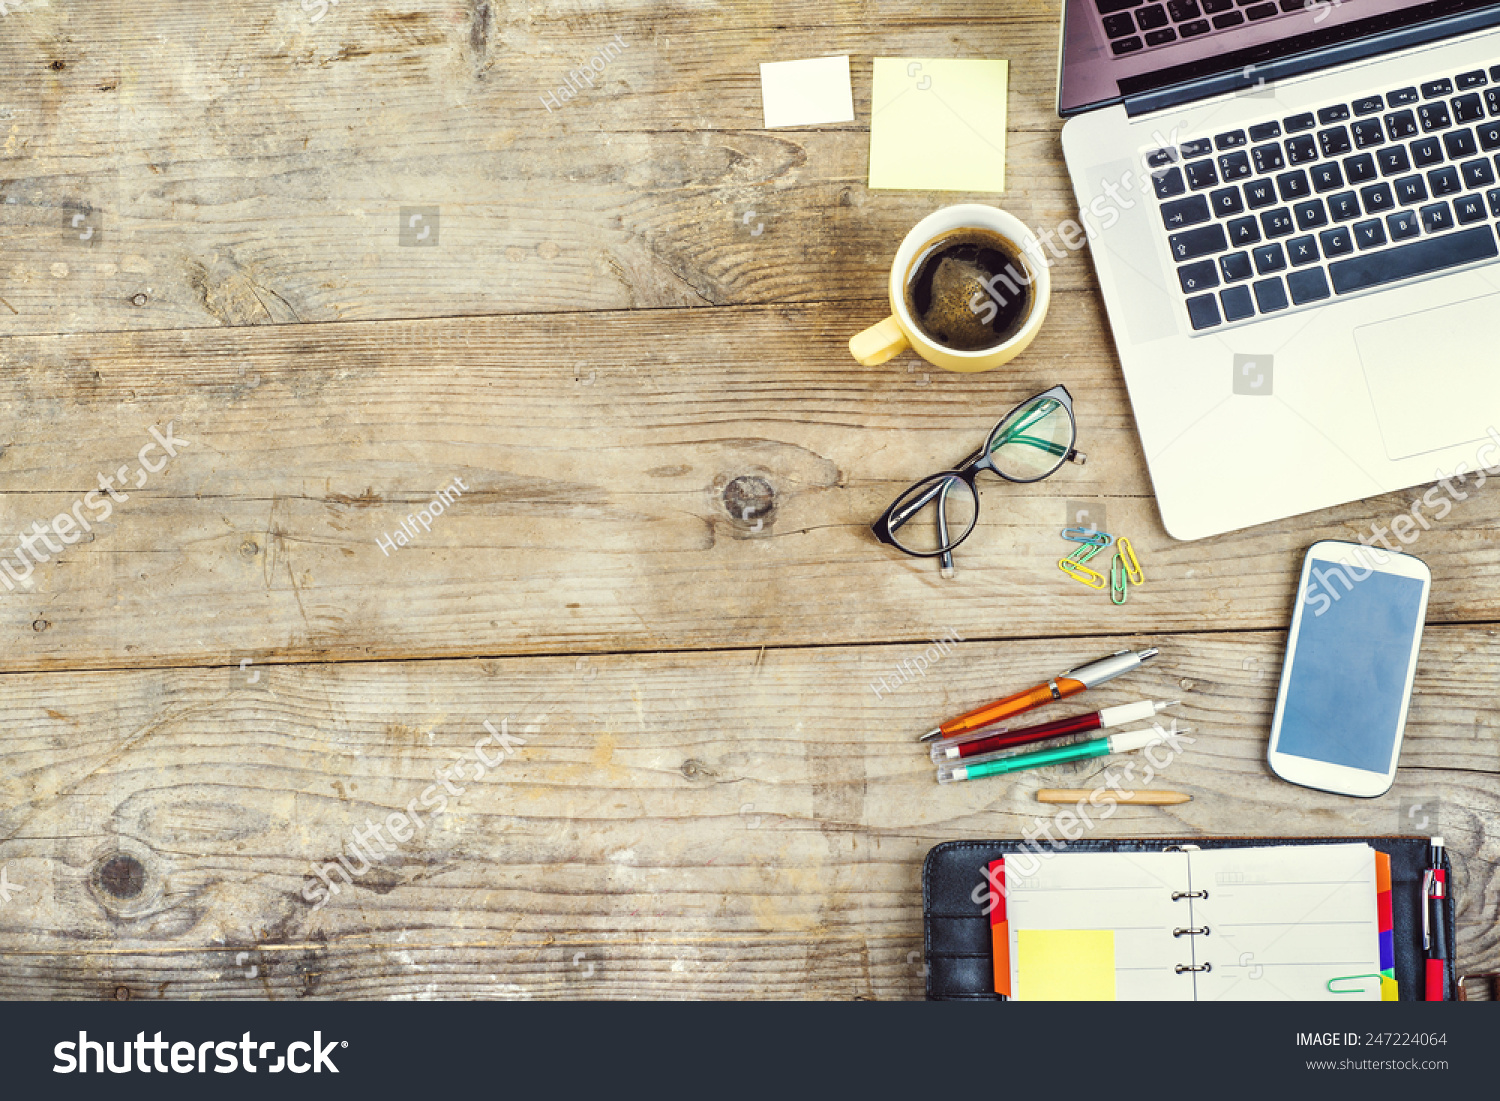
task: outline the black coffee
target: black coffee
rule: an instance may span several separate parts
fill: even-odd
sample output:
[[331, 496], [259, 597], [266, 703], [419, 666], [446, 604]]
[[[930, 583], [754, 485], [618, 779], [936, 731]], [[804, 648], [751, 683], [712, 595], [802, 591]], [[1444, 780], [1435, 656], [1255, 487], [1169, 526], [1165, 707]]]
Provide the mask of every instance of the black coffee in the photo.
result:
[[904, 303], [920, 331], [935, 343], [958, 351], [979, 351], [999, 346], [1015, 336], [1030, 315], [1033, 301], [1030, 272], [1014, 244], [995, 231], [982, 228], [963, 228], [946, 232], [923, 246], [908, 271]]

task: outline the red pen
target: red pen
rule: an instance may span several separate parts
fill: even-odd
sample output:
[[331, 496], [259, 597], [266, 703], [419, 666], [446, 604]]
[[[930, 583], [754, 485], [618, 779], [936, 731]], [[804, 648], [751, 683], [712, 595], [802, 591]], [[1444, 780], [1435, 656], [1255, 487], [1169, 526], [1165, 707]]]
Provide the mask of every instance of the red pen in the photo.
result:
[[1441, 868], [1444, 843], [1442, 837], [1433, 837], [1431, 841], [1431, 868], [1424, 873], [1422, 904], [1423, 908], [1425, 963], [1425, 1001], [1447, 1001], [1447, 970], [1448, 948], [1445, 912], [1448, 895], [1446, 884], [1447, 872]]
[[1100, 710], [1096, 712], [1013, 730], [1006, 728], [992, 732], [979, 732], [956, 736], [930, 746], [932, 759], [939, 763], [1029, 744], [1050, 738], [1114, 727], [1150, 718], [1180, 701], [1154, 701], [1147, 700]]

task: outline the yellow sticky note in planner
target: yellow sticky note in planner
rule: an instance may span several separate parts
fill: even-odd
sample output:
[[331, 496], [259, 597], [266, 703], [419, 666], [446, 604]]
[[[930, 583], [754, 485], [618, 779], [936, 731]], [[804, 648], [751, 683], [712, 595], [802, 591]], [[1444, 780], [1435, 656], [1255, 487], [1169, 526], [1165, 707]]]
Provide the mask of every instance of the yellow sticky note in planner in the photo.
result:
[[1018, 999], [1025, 1001], [1112, 1001], [1116, 999], [1114, 931], [1110, 930], [1022, 930], [1017, 933], [1018, 965]]
[[999, 60], [875, 58], [873, 82], [869, 182], [870, 188], [994, 192], [1004, 191], [1007, 112], [1008, 61]]

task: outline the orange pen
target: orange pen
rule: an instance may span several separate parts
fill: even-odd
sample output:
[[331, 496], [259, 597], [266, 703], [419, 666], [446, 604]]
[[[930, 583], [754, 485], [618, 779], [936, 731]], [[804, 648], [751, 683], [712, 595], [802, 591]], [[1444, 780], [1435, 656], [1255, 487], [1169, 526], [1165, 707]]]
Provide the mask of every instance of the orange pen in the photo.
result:
[[1048, 682], [982, 706], [948, 721], [919, 738], [922, 742], [965, 734], [1052, 701], [1072, 696], [1133, 670], [1159, 653], [1158, 649], [1150, 648], [1139, 652], [1124, 649], [1110, 656], [1064, 672]]

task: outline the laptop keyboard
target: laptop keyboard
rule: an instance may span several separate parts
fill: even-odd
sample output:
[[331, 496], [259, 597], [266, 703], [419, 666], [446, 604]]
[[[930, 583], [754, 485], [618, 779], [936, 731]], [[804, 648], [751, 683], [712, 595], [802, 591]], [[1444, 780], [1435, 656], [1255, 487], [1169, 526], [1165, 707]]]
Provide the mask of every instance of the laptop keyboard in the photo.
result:
[[1145, 156], [1192, 329], [1203, 331], [1321, 304], [1331, 299], [1497, 257], [1493, 223], [1500, 211], [1500, 65], [1390, 91], [1147, 152]]
[[1167, 0], [1163, 3], [1150, 3], [1146, 0], [1094, 0], [1113, 55], [1122, 56], [1266, 19], [1282, 14], [1308, 10], [1316, 6], [1309, 0]]

